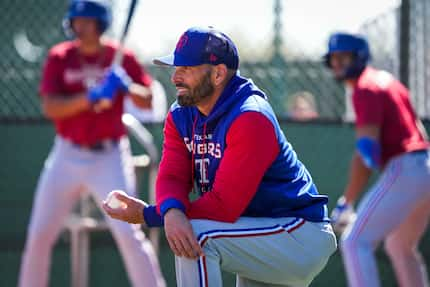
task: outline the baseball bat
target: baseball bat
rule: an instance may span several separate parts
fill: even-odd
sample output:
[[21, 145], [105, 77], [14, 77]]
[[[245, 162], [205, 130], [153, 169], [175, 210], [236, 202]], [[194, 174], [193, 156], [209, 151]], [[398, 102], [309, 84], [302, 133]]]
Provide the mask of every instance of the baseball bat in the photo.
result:
[[[131, 0], [130, 3], [127, 16], [126, 21], [121, 34], [120, 35], [118, 46], [117, 50], [115, 52], [112, 63], [111, 62], [111, 67], [122, 64], [123, 57], [124, 55], [124, 51], [123, 47], [126, 37], [128, 33], [131, 22], [132, 19], [137, 5], [137, 0]], [[96, 110], [100, 111], [111, 107], [112, 103], [112, 101], [107, 99], [103, 99], [99, 101], [99, 102], [96, 106]]]
[[[131, 0], [127, 17], [125, 25], [122, 33], [120, 39], [118, 50], [117, 50], [113, 60], [112, 65], [119, 65], [122, 63], [123, 53], [124, 55], [123, 47], [132, 19], [135, 9], [137, 5], [137, 0]], [[133, 93], [134, 94], [139, 95], [144, 98], [149, 96], [152, 94], [150, 89], [141, 85], [133, 83], [132, 83], [129, 88], [129, 92]]]
[[120, 65], [122, 62], [122, 60], [124, 52], [123, 47], [126, 37], [128, 33], [131, 22], [132, 19], [134, 14], [137, 2], [137, 0], [131, 0], [126, 21], [122, 32], [120, 36], [118, 49], [116, 50], [112, 64], [113, 65]]

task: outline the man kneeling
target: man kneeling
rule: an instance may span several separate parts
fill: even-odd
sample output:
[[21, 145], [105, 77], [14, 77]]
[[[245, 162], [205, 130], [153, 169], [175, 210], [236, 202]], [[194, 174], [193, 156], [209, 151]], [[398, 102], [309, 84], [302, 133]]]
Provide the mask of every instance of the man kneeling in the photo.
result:
[[[171, 79], [177, 90], [177, 100], [170, 109], [165, 123], [163, 152], [156, 184], [156, 205], [151, 206], [135, 198], [118, 194], [118, 199], [124, 202], [128, 207], [113, 209], [105, 201], [104, 209], [111, 217], [132, 223], [143, 223], [150, 227], [163, 225], [169, 245], [176, 256], [177, 286], [222, 286], [221, 269], [237, 275], [237, 286], [308, 286], [313, 279], [325, 266], [330, 256], [336, 249], [336, 239], [331, 227], [327, 213], [327, 196], [319, 194], [308, 171], [298, 159], [291, 145], [286, 139], [265, 94], [249, 79], [240, 76], [238, 71], [239, 59], [235, 45], [225, 33], [209, 28], [190, 28], [180, 37], [173, 55], [154, 60], [155, 64], [176, 67]], [[199, 198], [193, 201], [188, 198], [194, 187]]]

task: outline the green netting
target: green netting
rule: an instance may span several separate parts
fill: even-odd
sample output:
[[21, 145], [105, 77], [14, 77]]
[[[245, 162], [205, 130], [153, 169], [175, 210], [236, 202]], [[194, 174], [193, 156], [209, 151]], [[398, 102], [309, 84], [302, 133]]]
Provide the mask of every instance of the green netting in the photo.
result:
[[[2, 13], [0, 24], [3, 28], [0, 33], [1, 46], [0, 51], [3, 56], [0, 60], [0, 120], [36, 120], [42, 118], [37, 90], [39, 85], [41, 69], [48, 50], [54, 44], [65, 39], [61, 26], [61, 22], [66, 8], [66, 1], [40, 1], [23, 0], [19, 1], [1, 1], [0, 6]], [[288, 99], [296, 93], [305, 90], [315, 95], [317, 107], [321, 117], [340, 118], [344, 109], [342, 88], [334, 82], [332, 78], [319, 59], [293, 58], [285, 59], [281, 56], [271, 53], [275, 49], [268, 47], [263, 61], [250, 62], [245, 59], [241, 65], [241, 71], [243, 75], [250, 77], [264, 90], [265, 90], [279, 115], [286, 115]], [[146, 63], [148, 69], [157, 77], [167, 90], [169, 95], [175, 95], [169, 80], [170, 75], [168, 69], [159, 69]], [[253, 47], [243, 47], [239, 46], [239, 50], [244, 50], [248, 54], [252, 53]], [[170, 102], [174, 100], [171, 96]]]
[[[0, 8], [2, 12], [0, 38], [0, 50], [0, 120], [30, 120], [42, 118], [37, 92], [40, 78], [40, 71], [48, 49], [54, 44], [65, 39], [61, 25], [68, 1], [42, 1], [28, 0], [12, 1], [0, 1]], [[282, 18], [276, 17], [279, 7], [275, 7], [271, 21], [275, 23], [273, 30], [274, 38], [271, 45], [261, 52], [261, 47], [245, 45], [239, 38], [238, 47], [245, 56], [241, 66], [242, 74], [252, 78], [268, 95], [278, 115], [287, 117], [289, 99], [298, 92], [307, 91], [314, 96], [318, 112], [322, 118], [341, 119], [345, 110], [343, 88], [333, 81], [332, 77], [322, 64], [320, 58], [298, 53], [284, 53], [287, 48], [296, 44], [290, 39], [284, 39], [281, 29]], [[430, 3], [425, 0], [419, 0], [410, 2], [409, 47], [411, 52], [408, 59], [410, 70], [409, 77], [413, 99], [421, 117], [428, 117], [430, 112], [430, 101], [427, 97], [430, 93], [430, 54], [427, 50], [430, 39]], [[368, 36], [373, 54], [373, 64], [399, 75], [399, 48], [405, 43], [400, 43], [400, 13], [398, 8], [387, 12], [363, 24], [360, 31]], [[168, 69], [159, 69], [149, 64], [147, 59], [143, 59], [146, 66], [161, 82], [171, 96], [175, 94], [169, 79], [170, 75]], [[259, 60], [250, 62], [253, 51], [264, 56], [255, 57]], [[114, 30], [107, 33], [113, 36]], [[135, 53], [142, 59], [140, 52]], [[267, 4], [281, 3], [277, 1]], [[169, 97], [170, 103], [174, 97]], [[288, 2], [284, 4], [288, 9]], [[273, 23], [264, 23], [269, 26]]]

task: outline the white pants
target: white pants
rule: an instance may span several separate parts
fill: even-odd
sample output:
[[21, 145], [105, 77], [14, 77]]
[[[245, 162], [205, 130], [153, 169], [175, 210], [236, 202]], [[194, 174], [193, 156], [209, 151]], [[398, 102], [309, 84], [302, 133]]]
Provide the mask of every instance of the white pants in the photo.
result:
[[193, 228], [205, 255], [196, 260], [191, 260], [184, 257], [175, 257], [176, 268], [177, 286], [182, 287], [218, 287], [222, 286], [221, 269], [237, 275], [237, 286], [242, 287], [273, 286], [308, 286], [313, 279], [325, 266], [330, 256], [336, 249], [336, 238], [329, 223], [317, 223], [307, 222], [299, 218], [259, 218], [243, 217], [234, 223], [226, 223], [207, 220], [190, 220]]
[[380, 286], [376, 262], [373, 252], [381, 241], [385, 240], [385, 248], [392, 261], [399, 285], [403, 287], [409, 286], [414, 287], [428, 286], [428, 281], [425, 266], [417, 249], [417, 245], [425, 230], [430, 216], [430, 158], [428, 153], [410, 153], [399, 156], [391, 160], [380, 178], [359, 204], [357, 211], [357, 219], [354, 224], [347, 228], [341, 240], [341, 249], [348, 279], [349, 286], [353, 287], [364, 286], [373, 287]]
[[[135, 194], [135, 178], [128, 138], [122, 138], [118, 145], [113, 145], [106, 150], [95, 152], [80, 148], [57, 136], [54, 145], [46, 162], [38, 183], [24, 250], [22, 258], [19, 282], [20, 287], [48, 287], [51, 256], [52, 250], [67, 216], [83, 191], [89, 191], [99, 205], [112, 189], [121, 189], [131, 194]], [[165, 286], [156, 255], [151, 244], [137, 226], [105, 217], [116, 241], [128, 272], [129, 278], [133, 286]]]

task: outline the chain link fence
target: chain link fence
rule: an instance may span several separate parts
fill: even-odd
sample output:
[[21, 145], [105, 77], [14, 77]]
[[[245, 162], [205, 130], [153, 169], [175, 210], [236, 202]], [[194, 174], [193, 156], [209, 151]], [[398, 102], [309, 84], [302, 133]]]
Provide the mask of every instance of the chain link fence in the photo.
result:
[[63, 38], [61, 27], [61, 20], [67, 3], [62, 1], [57, 1], [54, 5], [49, 1], [22, 0], [18, 1], [8, 0], [0, 1], [0, 9], [2, 12], [0, 19], [0, 24], [2, 28], [0, 32], [0, 41], [3, 43], [0, 46], [0, 52], [2, 56], [0, 59], [0, 118], [3, 120], [39, 120], [41, 116], [37, 94], [37, 90], [40, 77], [41, 64], [45, 55], [47, 47], [55, 43]]
[[[374, 19], [365, 23], [361, 28], [361, 33], [365, 34], [368, 38], [370, 43], [373, 56], [373, 65], [391, 72], [408, 85], [410, 89], [412, 101], [418, 115], [422, 118], [430, 119], [430, 13], [430, 2], [427, 0], [404, 0], [403, 6], [385, 13]], [[406, 75], [402, 79], [401, 66], [401, 61], [404, 61], [406, 68]], [[402, 48], [405, 49], [407, 56], [403, 59], [400, 58]], [[406, 13], [406, 21], [401, 21], [403, 7], [403, 13]], [[402, 37], [401, 33], [406, 33], [406, 38]], [[406, 39], [406, 41], [401, 41], [401, 39]]]
[[[251, 78], [267, 93], [276, 113], [283, 118], [291, 116], [290, 110], [296, 95], [308, 94], [320, 118], [338, 120], [343, 118], [345, 111], [344, 88], [334, 81], [330, 73], [323, 65], [320, 56], [300, 54], [301, 47], [296, 45], [292, 39], [288, 39], [282, 31], [283, 8], [288, 10], [289, 1], [264, 1], [271, 15], [264, 24], [268, 33], [266, 42], [251, 45], [241, 37], [239, 32], [230, 33], [237, 43], [242, 56], [241, 73]], [[0, 2], [1, 13], [0, 24], [3, 28], [0, 33], [0, 39], [3, 44], [0, 48], [3, 57], [0, 58], [0, 121], [39, 121], [43, 119], [37, 93], [41, 68], [48, 49], [56, 43], [65, 39], [62, 31], [61, 22], [67, 6], [67, 1], [4, 0]], [[430, 3], [426, 0], [415, 0], [410, 3], [409, 80], [413, 100], [421, 117], [429, 117], [430, 111], [430, 54], [428, 50], [430, 39]], [[373, 65], [389, 70], [399, 77], [400, 31], [400, 9], [395, 9], [363, 24], [360, 31], [368, 36], [374, 57]], [[152, 66], [145, 57], [145, 64], [153, 75], [163, 84], [169, 96], [169, 102], [173, 102], [175, 93], [169, 81], [170, 71]], [[114, 35], [121, 20], [114, 12], [114, 27], [109, 33]], [[166, 46], [173, 47], [172, 43]]]
[[413, 1], [410, 1], [410, 23], [409, 32], [410, 36], [409, 47], [409, 79], [410, 87], [417, 113], [422, 117], [430, 118], [430, 36], [430, 2], [427, 0], [417, 0]]
[[397, 77], [400, 77], [399, 71], [400, 65], [399, 61], [400, 45], [399, 34], [400, 36], [400, 13], [399, 8], [388, 11], [379, 16], [364, 23], [360, 28], [360, 33], [367, 37], [371, 49], [372, 57], [372, 65], [379, 68], [386, 70], [392, 73]]

